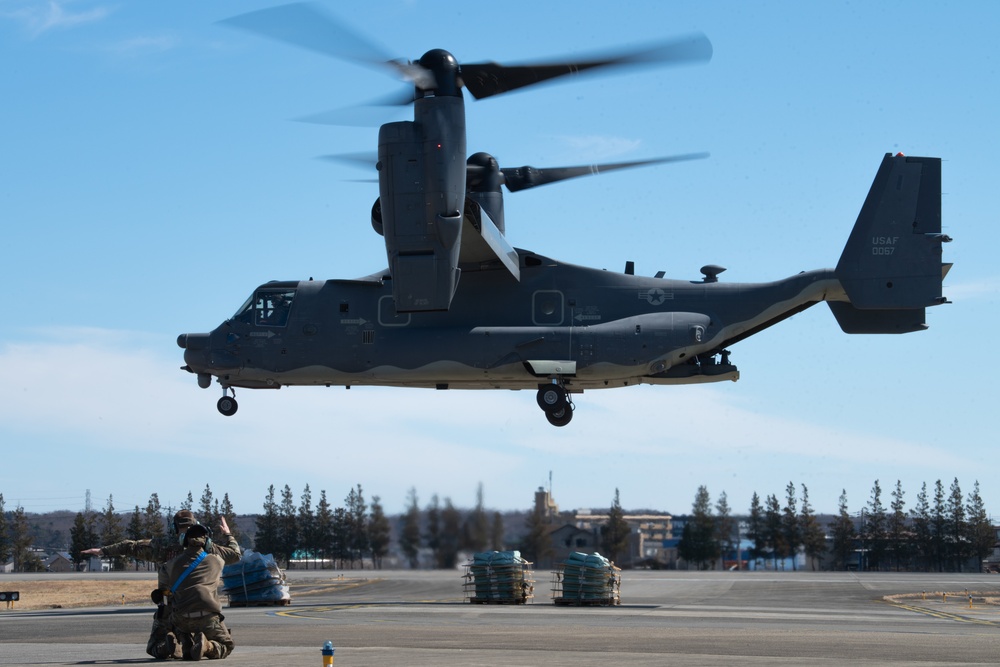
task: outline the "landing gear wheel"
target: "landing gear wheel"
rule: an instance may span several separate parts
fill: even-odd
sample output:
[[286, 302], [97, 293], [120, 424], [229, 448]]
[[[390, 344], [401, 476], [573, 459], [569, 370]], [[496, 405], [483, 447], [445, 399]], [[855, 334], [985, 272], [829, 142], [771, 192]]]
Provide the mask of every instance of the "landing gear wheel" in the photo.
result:
[[571, 422], [573, 415], [573, 408], [568, 405], [564, 408], [554, 412], [546, 412], [546, 417], [550, 424], [554, 426], [561, 427], [565, 426]]
[[220, 413], [225, 416], [232, 416], [237, 412], [238, 406], [236, 399], [234, 397], [224, 396], [217, 401], [217, 408]]
[[566, 409], [568, 406], [568, 401], [566, 391], [561, 385], [551, 384], [540, 385], [537, 396], [537, 402], [540, 408], [548, 414]]

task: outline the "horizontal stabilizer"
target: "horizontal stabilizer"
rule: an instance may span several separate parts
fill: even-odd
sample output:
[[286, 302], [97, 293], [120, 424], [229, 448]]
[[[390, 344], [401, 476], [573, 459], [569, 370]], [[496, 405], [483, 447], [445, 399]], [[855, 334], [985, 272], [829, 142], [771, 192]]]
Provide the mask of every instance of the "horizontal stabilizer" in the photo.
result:
[[865, 310], [858, 309], [848, 303], [832, 301], [828, 303], [842, 330], [849, 334], [898, 334], [924, 330], [928, 328], [925, 322], [925, 309]]

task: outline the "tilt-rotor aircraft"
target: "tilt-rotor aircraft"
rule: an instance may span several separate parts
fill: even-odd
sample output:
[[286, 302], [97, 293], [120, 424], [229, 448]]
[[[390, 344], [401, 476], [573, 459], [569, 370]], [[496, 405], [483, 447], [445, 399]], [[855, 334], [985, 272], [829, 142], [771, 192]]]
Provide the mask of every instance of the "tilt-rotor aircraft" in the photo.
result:
[[760, 284], [721, 283], [722, 266], [707, 265], [697, 281], [637, 276], [628, 262], [623, 274], [573, 265], [510, 245], [506, 239], [501, 185], [512, 192], [586, 174], [694, 156], [597, 166], [550, 169], [500, 167], [492, 156], [478, 152], [467, 158], [463, 90], [480, 99], [585, 70], [633, 64], [704, 62], [711, 58], [711, 44], [701, 34], [615, 57], [533, 65], [461, 64], [446, 50], [430, 50], [415, 63], [392, 60], [311, 4], [293, 4], [240, 15], [223, 23], [334, 56], [389, 70], [411, 83], [414, 119], [381, 126], [378, 142], [379, 197], [372, 209], [371, 224], [384, 239], [389, 268], [359, 279], [273, 281], [259, 286], [233, 316], [209, 333], [180, 334], [187, 369], [204, 389], [217, 380], [223, 391], [217, 409], [226, 416], [236, 413], [235, 388], [277, 389], [283, 386], [381, 386], [450, 389], [537, 390], [537, 402], [551, 424], [564, 427], [573, 417], [573, 397], [588, 390], [647, 384], [680, 385], [739, 379], [728, 348], [824, 300], [845, 333], [896, 334], [925, 330], [925, 307], [946, 303], [941, 283], [951, 265], [942, 262], [942, 243], [952, 240], [941, 232], [941, 159], [885, 154], [836, 268], [803, 272], [788, 278]]

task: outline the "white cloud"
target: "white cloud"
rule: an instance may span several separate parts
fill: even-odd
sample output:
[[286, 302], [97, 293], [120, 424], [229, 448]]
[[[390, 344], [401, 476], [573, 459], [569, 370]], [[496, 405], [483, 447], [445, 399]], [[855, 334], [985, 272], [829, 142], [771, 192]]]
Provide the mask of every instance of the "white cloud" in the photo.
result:
[[18, 8], [5, 11], [2, 15], [6, 17], [23, 23], [32, 37], [37, 37], [46, 32], [56, 29], [66, 29], [102, 20], [112, 12], [108, 7], [100, 6], [85, 10], [73, 11], [68, 7], [73, 3], [50, 0], [43, 4], [35, 2], [28, 3]]
[[[714, 495], [725, 490], [738, 508], [753, 492], [781, 494], [789, 479], [809, 485], [815, 507], [832, 511], [841, 488], [849, 488], [854, 502], [864, 498], [874, 479], [905, 479], [912, 498], [920, 482], [957, 476], [969, 485], [978, 468], [957, 449], [855, 430], [847, 418], [818, 424], [767, 411], [754, 397], [729, 386], [648, 387], [588, 392], [576, 398], [577, 412], [572, 424], [559, 430], [546, 422], [531, 391], [446, 391], [382, 388], [286, 388], [276, 391], [237, 390], [241, 408], [233, 418], [222, 417], [214, 408], [221, 389], [199, 390], [193, 376], [178, 369], [183, 359], [172, 338], [90, 328], [41, 331], [33, 340], [0, 344], [0, 365], [7, 379], [0, 386], [0, 439], [45, 452], [50, 466], [46, 484], [107, 489], [131, 505], [155, 490], [168, 499], [211, 485], [220, 495], [224, 490], [251, 512], [269, 484], [330, 489], [332, 499], [357, 482], [371, 494], [379, 494], [391, 512], [402, 508], [407, 489], [415, 485], [424, 503], [431, 493], [453, 498], [458, 506], [471, 506], [477, 483], [485, 484], [488, 502], [504, 509], [529, 505], [532, 491], [555, 470], [559, 502], [565, 507], [602, 505], [621, 487], [625, 503], [684, 512], [698, 484], [707, 484]], [[33, 489], [4, 489], [18, 473], [0, 474], [0, 493], [30, 497]]]

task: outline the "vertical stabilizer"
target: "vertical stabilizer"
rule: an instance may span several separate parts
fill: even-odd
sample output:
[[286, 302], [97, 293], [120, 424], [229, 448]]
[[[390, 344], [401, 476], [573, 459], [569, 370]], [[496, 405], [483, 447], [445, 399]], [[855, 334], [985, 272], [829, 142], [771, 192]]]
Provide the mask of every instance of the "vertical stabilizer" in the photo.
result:
[[916, 310], [946, 302], [942, 295], [943, 266], [941, 243], [952, 240], [941, 233], [941, 159], [886, 154], [837, 266], [836, 273], [855, 310]]

